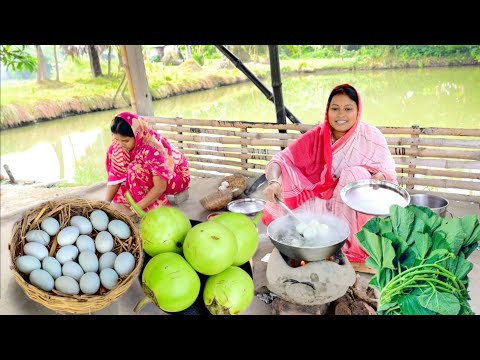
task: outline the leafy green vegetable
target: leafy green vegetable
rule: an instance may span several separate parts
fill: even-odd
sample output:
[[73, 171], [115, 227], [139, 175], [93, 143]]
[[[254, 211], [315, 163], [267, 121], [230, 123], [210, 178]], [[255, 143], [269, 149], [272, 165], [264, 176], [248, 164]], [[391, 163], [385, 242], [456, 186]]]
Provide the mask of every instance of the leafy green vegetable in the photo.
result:
[[[405, 238], [403, 239], [409, 239], [409, 236], [412, 229], [415, 218], [414, 214], [406, 209], [396, 205], [390, 207], [390, 212], [391, 221], [392, 223], [394, 232], [399, 236]], [[412, 242], [407, 241], [409, 245]]]
[[394, 269], [392, 261], [395, 257], [395, 251], [391, 243], [387, 238], [380, 236], [374, 234], [368, 231], [367, 231], [362, 234], [357, 234], [361, 237], [365, 237], [364, 243], [365, 243], [369, 250], [368, 251], [372, 260], [372, 266], [376, 269], [385, 268], [389, 268]]
[[480, 239], [480, 224], [476, 215], [468, 215], [461, 218], [444, 219], [426, 207], [411, 205], [404, 208], [392, 204], [389, 216], [382, 218], [376, 217], [367, 222], [356, 235], [360, 245], [370, 255], [365, 264], [377, 270], [369, 283], [380, 292], [378, 314], [394, 314], [423, 315], [442, 314], [446, 315], [473, 314], [468, 302], [470, 298], [468, 292], [468, 274], [474, 266], [467, 259], [477, 246]]
[[422, 295], [418, 297], [419, 304], [428, 310], [435, 312], [442, 315], [455, 315], [459, 313], [460, 309], [460, 303], [457, 297], [449, 293], [441, 292], [438, 291], [434, 288], [428, 288]]
[[437, 228], [436, 232], [445, 233], [445, 239], [449, 245], [450, 251], [457, 255], [461, 248], [462, 248], [465, 237], [465, 233], [463, 230], [460, 218], [451, 218], [453, 219], [446, 220]]
[[[401, 312], [406, 315], [433, 315], [437, 313], [424, 307], [419, 303], [419, 299], [417, 295], [406, 295], [399, 298], [398, 302]], [[389, 304], [395, 304], [394, 302]]]

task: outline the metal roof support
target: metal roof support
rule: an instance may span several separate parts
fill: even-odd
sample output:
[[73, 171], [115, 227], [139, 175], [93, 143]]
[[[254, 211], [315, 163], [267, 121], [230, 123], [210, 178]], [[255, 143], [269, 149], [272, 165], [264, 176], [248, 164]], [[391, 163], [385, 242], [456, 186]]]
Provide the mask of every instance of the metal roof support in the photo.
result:
[[[274, 102], [274, 96], [271, 91], [266, 88], [264, 84], [232, 53], [226, 48], [222, 45], [215, 45], [219, 51], [223, 53], [240, 71], [246, 75], [248, 79], [252, 81], [262, 92], [266, 97], [270, 101]], [[289, 118], [292, 123], [300, 124], [302, 122], [292, 114], [288, 109], [289, 108], [284, 107], [285, 114]]]
[[282, 87], [280, 66], [278, 50], [278, 45], [268, 45], [271, 71], [271, 77], [272, 85], [274, 96], [274, 102], [276, 110], [277, 123], [282, 124], [286, 124], [286, 113], [283, 101]]

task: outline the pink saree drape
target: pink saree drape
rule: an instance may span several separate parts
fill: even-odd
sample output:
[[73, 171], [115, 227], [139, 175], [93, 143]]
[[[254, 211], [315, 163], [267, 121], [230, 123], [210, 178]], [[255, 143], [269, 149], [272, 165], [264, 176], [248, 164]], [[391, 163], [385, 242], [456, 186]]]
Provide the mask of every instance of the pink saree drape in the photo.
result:
[[[357, 90], [359, 101], [357, 120], [353, 127], [340, 139], [332, 145], [330, 126], [328, 120], [328, 108], [326, 109], [324, 122], [305, 133], [287, 148], [275, 155], [267, 166], [274, 162], [282, 167], [282, 181], [284, 201], [292, 209], [298, 209], [302, 211], [325, 213], [329, 212], [343, 219], [349, 224], [350, 234], [342, 250], [350, 261], [357, 262], [364, 262], [368, 256], [355, 239], [355, 235], [372, 216], [361, 214], [351, 209], [341, 200], [340, 193], [343, 187], [350, 182], [365, 179], [370, 179], [373, 174], [380, 171], [385, 175], [387, 181], [397, 183], [394, 160], [389, 151], [386, 140], [381, 132], [375, 127], [364, 123], [361, 118], [362, 102]], [[262, 221], [267, 225], [276, 218], [284, 215], [283, 211], [278, 205], [268, 202], [265, 208]]]
[[166, 191], [153, 203], [144, 210], [148, 211], [158, 206], [170, 205], [166, 195], [179, 193], [186, 189], [191, 181], [186, 157], [173, 146], [159, 133], [150, 128], [144, 118], [128, 112], [124, 112], [117, 115], [126, 121], [132, 127], [135, 138], [135, 146], [130, 152], [123, 150], [118, 142], [113, 139], [106, 156], [106, 165], [108, 177], [108, 184], [122, 184], [112, 202], [129, 205], [124, 193], [128, 190], [136, 202], [140, 201], [150, 190], [153, 186], [153, 175], [158, 176], [164, 179], [167, 183]]

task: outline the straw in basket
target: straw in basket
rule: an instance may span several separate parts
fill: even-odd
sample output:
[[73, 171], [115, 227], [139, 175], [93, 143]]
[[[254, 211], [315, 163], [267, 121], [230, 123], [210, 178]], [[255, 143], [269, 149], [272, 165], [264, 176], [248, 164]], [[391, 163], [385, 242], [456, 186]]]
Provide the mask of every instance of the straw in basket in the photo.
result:
[[231, 190], [227, 189], [228, 190], [220, 190], [210, 194], [204, 197], [200, 200], [201, 205], [207, 210], [212, 211], [216, 211], [225, 208], [228, 203], [232, 200], [233, 194]]
[[[106, 307], [115, 301], [127, 291], [133, 282], [138, 276], [142, 268], [144, 255], [141, 241], [136, 226], [129, 217], [105, 202], [88, 200], [76, 198], [66, 198], [48, 202], [26, 212], [22, 218], [14, 224], [13, 231], [9, 245], [11, 265], [10, 267], [13, 272], [16, 281], [28, 297], [34, 301], [46, 307], [59, 313], [83, 314], [96, 312]], [[49, 292], [44, 291], [29, 283], [28, 276], [20, 272], [15, 265], [16, 258], [24, 254], [23, 248], [26, 242], [26, 233], [31, 230], [40, 229], [41, 221], [47, 217], [54, 217], [60, 222], [60, 229], [70, 225], [70, 218], [75, 215], [80, 215], [88, 218], [92, 211], [98, 209], [103, 210], [108, 216], [110, 221], [116, 219], [124, 221], [131, 228], [131, 236], [125, 240], [121, 240], [113, 235], [114, 247], [112, 251], [118, 254], [128, 251], [135, 257], [135, 267], [131, 273], [120, 278], [118, 285], [113, 290], [108, 290], [101, 286], [98, 292], [93, 295], [82, 294], [78, 295], [70, 295], [64, 294], [54, 289]], [[48, 246], [50, 256], [54, 257], [58, 248], [55, 236]], [[92, 238], [96, 235], [97, 230], [93, 229]]]
[[243, 193], [247, 186], [247, 181], [245, 177], [243, 175], [239, 174], [232, 174], [234, 175], [227, 176], [222, 179], [219, 185], [225, 181], [229, 183], [229, 188], [233, 190], [233, 195], [232, 193], [233, 198], [237, 197]]

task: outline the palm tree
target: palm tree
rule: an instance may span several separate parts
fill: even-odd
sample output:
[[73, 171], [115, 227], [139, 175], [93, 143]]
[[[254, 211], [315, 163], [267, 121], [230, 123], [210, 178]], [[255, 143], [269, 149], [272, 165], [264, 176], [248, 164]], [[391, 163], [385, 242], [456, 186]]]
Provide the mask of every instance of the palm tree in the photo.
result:
[[93, 79], [99, 76], [103, 76], [100, 64], [99, 53], [102, 53], [107, 47], [107, 45], [61, 45], [62, 49], [64, 50], [65, 54], [69, 55], [73, 57], [79, 57], [88, 52]]

